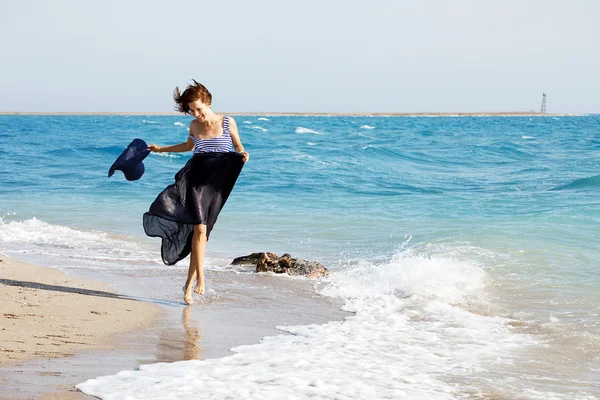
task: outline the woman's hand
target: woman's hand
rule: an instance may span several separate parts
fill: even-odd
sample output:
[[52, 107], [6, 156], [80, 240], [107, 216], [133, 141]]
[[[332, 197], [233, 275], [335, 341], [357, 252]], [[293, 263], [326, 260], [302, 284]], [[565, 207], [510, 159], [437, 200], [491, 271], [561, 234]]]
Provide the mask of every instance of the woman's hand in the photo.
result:
[[245, 152], [241, 152], [240, 154], [242, 155], [242, 159], [244, 163], [248, 161], [249, 159], [249, 153]]
[[148, 151], [149, 150], [152, 152], [160, 152], [158, 151], [162, 148], [158, 145], [154, 144], [150, 144], [148, 147]]

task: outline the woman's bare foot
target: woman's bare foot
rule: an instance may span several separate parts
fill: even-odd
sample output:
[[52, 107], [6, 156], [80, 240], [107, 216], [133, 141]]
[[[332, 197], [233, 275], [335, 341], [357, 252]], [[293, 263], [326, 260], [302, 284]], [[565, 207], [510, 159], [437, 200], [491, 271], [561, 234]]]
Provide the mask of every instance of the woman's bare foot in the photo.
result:
[[186, 293], [184, 296], [184, 302], [189, 305], [193, 304], [194, 303], [192, 294], [190, 293]]
[[197, 283], [196, 287], [194, 289], [194, 293], [201, 294], [199, 295], [203, 295], [205, 291], [204, 284], [205, 283]]
[[192, 290], [191, 289], [191, 285], [187, 286], [188, 287], [184, 286], [183, 288], [184, 294], [184, 302], [189, 305], [194, 303], [193, 298]]

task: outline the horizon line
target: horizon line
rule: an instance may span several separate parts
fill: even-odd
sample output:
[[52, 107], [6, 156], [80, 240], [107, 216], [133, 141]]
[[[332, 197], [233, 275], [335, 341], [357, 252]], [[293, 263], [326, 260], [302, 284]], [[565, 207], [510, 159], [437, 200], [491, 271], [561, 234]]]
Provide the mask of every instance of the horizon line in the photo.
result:
[[[546, 113], [531, 111], [504, 111], [456, 112], [275, 112], [262, 111], [260, 112], [217, 112], [220, 114], [235, 115], [258, 116], [581, 116], [595, 113]], [[142, 116], [146, 115], [161, 116], [184, 116], [186, 115], [178, 112], [141, 112], [137, 111], [133, 112], [123, 111], [0, 111], [0, 115], [107, 115], [121, 115]]]

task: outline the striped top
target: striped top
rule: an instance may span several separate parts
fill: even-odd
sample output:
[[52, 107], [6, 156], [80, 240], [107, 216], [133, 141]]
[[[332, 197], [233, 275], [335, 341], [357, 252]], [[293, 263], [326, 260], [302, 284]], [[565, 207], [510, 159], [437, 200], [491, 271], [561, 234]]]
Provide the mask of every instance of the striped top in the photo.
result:
[[188, 136], [194, 141], [194, 154], [200, 153], [213, 152], [233, 152], [233, 145], [232, 140], [230, 135], [229, 122], [229, 118], [226, 116], [224, 116], [223, 121], [223, 134], [215, 138], [204, 139], [196, 138], [190, 135]]

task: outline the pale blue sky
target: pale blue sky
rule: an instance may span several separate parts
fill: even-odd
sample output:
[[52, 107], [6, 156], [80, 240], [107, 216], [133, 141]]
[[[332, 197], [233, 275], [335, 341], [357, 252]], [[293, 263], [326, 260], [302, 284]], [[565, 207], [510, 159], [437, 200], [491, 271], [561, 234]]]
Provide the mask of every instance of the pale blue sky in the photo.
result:
[[548, 112], [600, 113], [600, 0], [510, 0], [496, 1], [474, 0], [368, 0], [305, 0], [301, 1], [243, 0], [186, 1], [0, 0], [0, 111], [172, 111], [171, 93], [175, 86], [185, 86], [193, 77], [212, 90], [214, 111], [382, 112], [453, 111], [539, 111], [543, 91], [548, 93]]

